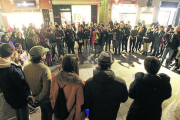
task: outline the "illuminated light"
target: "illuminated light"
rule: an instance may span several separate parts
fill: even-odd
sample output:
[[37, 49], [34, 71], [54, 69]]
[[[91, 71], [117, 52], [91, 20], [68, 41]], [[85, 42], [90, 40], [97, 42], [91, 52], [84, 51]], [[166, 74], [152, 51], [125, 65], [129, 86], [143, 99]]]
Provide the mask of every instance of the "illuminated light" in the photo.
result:
[[120, 0], [115, 0], [116, 3], [120, 2], [118, 1]]

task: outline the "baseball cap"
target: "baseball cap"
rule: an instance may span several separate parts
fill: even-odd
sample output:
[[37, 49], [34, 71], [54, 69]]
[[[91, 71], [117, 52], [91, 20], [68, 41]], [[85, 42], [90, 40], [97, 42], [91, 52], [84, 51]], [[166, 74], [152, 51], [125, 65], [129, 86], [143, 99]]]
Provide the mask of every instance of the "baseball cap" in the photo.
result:
[[30, 56], [33, 58], [39, 57], [40, 56], [49, 51], [49, 49], [47, 48], [42, 47], [44, 46], [35, 46], [31, 48], [29, 52]]
[[112, 56], [112, 54], [110, 52], [102, 51], [99, 56], [96, 60], [96, 62], [101, 63], [99, 64], [109, 65], [113, 63], [114, 62]]

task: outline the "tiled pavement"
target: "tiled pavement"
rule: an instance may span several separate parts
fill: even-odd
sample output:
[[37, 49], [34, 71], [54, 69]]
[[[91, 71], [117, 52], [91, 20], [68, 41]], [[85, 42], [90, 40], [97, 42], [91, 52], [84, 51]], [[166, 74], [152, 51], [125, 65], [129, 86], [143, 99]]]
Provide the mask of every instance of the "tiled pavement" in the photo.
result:
[[[133, 80], [132, 74], [134, 74], [137, 72], [145, 72], [144, 68], [143, 63], [145, 56], [143, 56], [139, 54], [123, 54], [123, 56], [119, 56], [117, 55], [113, 56], [115, 59], [114, 64], [113, 64], [111, 69], [115, 72], [116, 75], [124, 79], [126, 82], [128, 89], [130, 84]], [[163, 107], [162, 116], [162, 120], [179, 120], [180, 118], [180, 80], [178, 79], [180, 76], [180, 75], [167, 69], [163, 67], [162, 66], [159, 73], [164, 73], [168, 74], [171, 78], [172, 92], [172, 97], [169, 99], [163, 102], [162, 109]], [[79, 64], [80, 70], [80, 76], [83, 80], [87, 80], [89, 78], [93, 76], [93, 71], [96, 67], [97, 65], [93, 63], [95, 62], [90, 63], [87, 59], [83, 64]], [[126, 118], [127, 113], [131, 104], [133, 100], [129, 98], [128, 98], [127, 102], [121, 104], [120, 109], [117, 116], [117, 120], [125, 120]], [[14, 114], [13, 111], [9, 110], [6, 104], [2, 105], [2, 101], [0, 98], [0, 111], [2, 111], [7, 115], [13, 113], [14, 116]], [[30, 118], [32, 120], [40, 120], [40, 110], [36, 113], [31, 115]], [[60, 65], [58, 65], [53, 67], [50, 69], [55, 71], [53, 73], [57, 72], [58, 69], [55, 69]], [[7, 118], [1, 119], [2, 115], [2, 112], [0, 112], [0, 120], [7, 120]], [[79, 56], [81, 61], [83, 57], [81, 56]], [[7, 107], [3, 107], [3, 111], [1, 105], [2, 106], [6, 106]]]

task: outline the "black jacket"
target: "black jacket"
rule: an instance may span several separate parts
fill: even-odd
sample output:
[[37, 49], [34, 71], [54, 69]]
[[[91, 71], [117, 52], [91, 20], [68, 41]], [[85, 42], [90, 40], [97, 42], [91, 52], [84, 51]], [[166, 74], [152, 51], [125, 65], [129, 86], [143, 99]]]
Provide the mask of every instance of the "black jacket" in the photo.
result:
[[94, 75], [95, 76], [91, 78], [86, 81], [86, 86], [85, 84], [84, 91], [85, 107], [87, 110], [88, 108], [90, 112], [89, 115], [89, 119], [92, 120], [116, 120], [117, 115], [120, 105], [121, 102], [126, 102], [128, 98], [128, 93], [125, 81], [122, 79], [118, 77], [116, 77], [113, 71], [109, 70], [110, 71], [101, 71]]
[[148, 32], [145, 34], [145, 38], [146, 37], [149, 39], [144, 39], [144, 42], [147, 43], [151, 43], [152, 42], [154, 37], [153, 36], [153, 32], [151, 31], [152, 32]]
[[47, 33], [45, 37], [46, 38], [48, 38], [50, 43], [55, 43], [55, 38], [53, 34], [49, 34]]
[[[62, 30], [56, 30], [54, 31], [55, 33], [55, 42], [59, 43], [62, 42], [63, 42], [63, 40], [64, 34]], [[60, 37], [60, 38], [59, 39], [59, 37]]]
[[84, 34], [82, 31], [77, 33], [77, 39], [79, 43], [79, 40], [82, 40], [83, 42]]
[[90, 37], [89, 38], [90, 34], [90, 30], [89, 29], [85, 29], [83, 30], [84, 34], [84, 39], [89, 39]]
[[28, 85], [25, 81], [25, 78], [23, 73], [21, 67], [14, 64], [8, 63], [7, 62], [5, 59], [0, 58], [0, 87], [3, 92], [6, 101], [12, 108], [17, 109], [19, 109], [27, 105], [27, 98], [29, 94], [30, 96], [30, 91]]
[[125, 35], [127, 36], [123, 35], [125, 36], [123, 37], [129, 37], [130, 33], [130, 29], [128, 28], [124, 28], [124, 34], [127, 34]]
[[[171, 34], [167, 34], [165, 36], [167, 38], [166, 40], [168, 41], [166, 41], [167, 44], [165, 45], [171, 48], [172, 49], [176, 50], [180, 44], [180, 34], [177, 34], [177, 35], [173, 34], [171, 35]], [[171, 37], [174, 37], [172, 38], [173, 39], [172, 42], [169, 41], [171, 40]], [[172, 36], [172, 35], [174, 35]]]
[[65, 41], [68, 42], [74, 42], [75, 40], [75, 32], [71, 30], [67, 29], [65, 32]]
[[162, 38], [165, 34], [165, 32], [164, 31], [160, 31], [159, 33], [159, 31], [155, 31], [154, 34], [154, 40], [155, 38], [154, 43], [160, 43], [162, 39]]
[[164, 74], [155, 75], [151, 74], [145, 74], [141, 72], [135, 74], [135, 79], [131, 84], [129, 90], [129, 97], [135, 100], [133, 102], [131, 105], [127, 116], [127, 120], [161, 120], [162, 108], [161, 106], [163, 101], [171, 97], [171, 91], [172, 91], [170, 82], [170, 78], [168, 75]]
[[21, 38], [22, 39], [16, 38], [15, 42], [14, 40], [14, 46], [16, 43], [20, 43], [22, 45], [22, 49], [25, 50], [26, 50], [26, 48], [25, 39]]

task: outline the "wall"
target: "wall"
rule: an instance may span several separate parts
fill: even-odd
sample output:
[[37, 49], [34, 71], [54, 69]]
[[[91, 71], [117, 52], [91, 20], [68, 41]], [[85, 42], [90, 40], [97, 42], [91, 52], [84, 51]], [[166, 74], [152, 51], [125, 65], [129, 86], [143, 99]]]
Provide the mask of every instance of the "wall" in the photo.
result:
[[[16, 7], [16, 4], [14, 0], [14, 4], [10, 4], [10, 1], [8, 0], [0, 0], [2, 5], [2, 9], [3, 13], [13, 13], [13, 9], [38, 9], [38, 5], [40, 6], [40, 9], [52, 9], [52, 4], [49, 3], [49, 0], [40, 0], [39, 4], [37, 4], [36, 3], [36, 7]], [[36, 1], [34, 0], [22, 0], [25, 1]], [[15, 0], [18, 1], [23, 1], [21, 0]]]
[[53, 5], [61, 5], [59, 4], [64, 5], [73, 5], [71, 4], [76, 5], [95, 5], [99, 4], [99, 1], [101, 0], [54, 0], [52, 1]]

